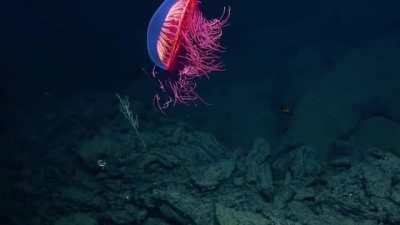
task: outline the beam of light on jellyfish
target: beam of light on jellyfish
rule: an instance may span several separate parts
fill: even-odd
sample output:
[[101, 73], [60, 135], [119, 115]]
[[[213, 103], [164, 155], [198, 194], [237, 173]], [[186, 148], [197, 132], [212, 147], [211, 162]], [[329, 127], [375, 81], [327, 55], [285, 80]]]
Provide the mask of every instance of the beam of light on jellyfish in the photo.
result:
[[225, 7], [221, 16], [210, 20], [204, 17], [199, 6], [199, 0], [165, 0], [159, 7], [152, 17], [149, 23], [147, 33], [147, 45], [148, 53], [155, 66], [151, 74], [157, 81], [162, 92], [154, 96], [155, 105], [162, 111], [171, 105], [182, 104], [186, 104], [199, 101], [204, 102], [196, 91], [196, 79], [205, 76], [207, 77], [210, 73], [225, 70], [218, 55], [224, 49], [220, 43], [223, 28], [227, 25], [228, 20], [230, 16], [230, 7]]

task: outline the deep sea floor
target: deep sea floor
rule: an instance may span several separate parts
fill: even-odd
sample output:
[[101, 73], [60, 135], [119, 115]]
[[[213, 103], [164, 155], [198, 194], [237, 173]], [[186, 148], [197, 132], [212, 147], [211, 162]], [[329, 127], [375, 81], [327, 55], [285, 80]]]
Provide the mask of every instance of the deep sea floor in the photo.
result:
[[[131, 89], [121, 91], [121, 100], [113, 92], [89, 91], [61, 97], [47, 92], [28, 104], [19, 106], [5, 126], [7, 131], [0, 134], [1, 147], [4, 155], [0, 159], [3, 178], [0, 188], [1, 224], [10, 225], [251, 225], [400, 225], [400, 76], [400, 39], [394, 36], [369, 42], [358, 48], [330, 49], [330, 54], [323, 53], [313, 46], [300, 48], [283, 72], [288, 77], [284, 84], [286, 93], [272, 91], [275, 84], [268, 75], [262, 80], [244, 82], [236, 80], [232, 84], [211, 88], [203, 96], [213, 102], [213, 106], [199, 106], [182, 110], [178, 109], [165, 115], [155, 110], [150, 102], [139, 101], [134, 91], [142, 84], [133, 84]], [[244, 73], [242, 77], [258, 72], [257, 67], [245, 70], [233, 69], [225, 73]]]

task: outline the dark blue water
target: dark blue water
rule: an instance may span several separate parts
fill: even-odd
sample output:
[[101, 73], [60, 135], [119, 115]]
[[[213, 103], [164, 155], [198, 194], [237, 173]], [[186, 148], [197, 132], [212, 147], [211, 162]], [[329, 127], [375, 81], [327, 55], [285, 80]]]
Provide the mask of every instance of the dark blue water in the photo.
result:
[[205, 102], [172, 106], [162, 112], [154, 105], [153, 96], [162, 91], [150, 73], [153, 66], [146, 49], [147, 23], [162, 1], [47, 1], [16, 0], [0, 3], [0, 64], [1, 68], [0, 109], [0, 224], [9, 225], [96, 225], [156, 225], [301, 224], [340, 224], [389, 225], [400, 224], [400, 63], [400, 3], [394, 0], [380, 1], [365, 0], [307, 1], [217, 1], [203, 0], [200, 6], [206, 18], [219, 18], [224, 6], [232, 6], [229, 24], [224, 30], [221, 42], [226, 49], [220, 54], [225, 70], [197, 80], [197, 92]]

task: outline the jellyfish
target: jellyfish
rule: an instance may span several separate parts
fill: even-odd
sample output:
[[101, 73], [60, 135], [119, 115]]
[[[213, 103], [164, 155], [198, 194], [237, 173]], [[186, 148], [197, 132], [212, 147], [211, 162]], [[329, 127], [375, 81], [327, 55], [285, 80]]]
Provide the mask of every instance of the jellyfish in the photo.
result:
[[183, 104], [200, 101], [204, 102], [200, 96], [196, 93], [196, 79], [203, 77], [207, 77], [210, 73], [225, 70], [220, 60], [219, 53], [224, 50], [220, 42], [223, 29], [227, 24], [230, 14], [230, 7], [224, 7], [222, 14], [219, 18], [211, 19], [206, 19], [199, 7], [199, 0], [164, 0], [152, 17], [148, 25], [147, 36], [147, 47], [149, 56], [155, 66], [150, 74], [155, 78], [163, 94], [155, 94], [154, 101], [157, 107], [161, 110], [167, 109], [170, 105]]

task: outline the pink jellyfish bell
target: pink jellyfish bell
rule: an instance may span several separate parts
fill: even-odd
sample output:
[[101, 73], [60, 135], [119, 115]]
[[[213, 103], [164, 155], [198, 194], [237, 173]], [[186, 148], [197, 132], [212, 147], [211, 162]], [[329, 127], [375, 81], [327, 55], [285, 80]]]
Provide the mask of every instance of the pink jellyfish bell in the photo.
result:
[[149, 22], [147, 34], [147, 46], [149, 55], [154, 64], [159, 68], [166, 71], [165, 77], [157, 77], [157, 73], [154, 69], [152, 75], [158, 80], [162, 91], [167, 94], [162, 100], [159, 94], [155, 95], [155, 101], [157, 106], [162, 110], [172, 104], [187, 103], [199, 100], [202, 100], [196, 92], [196, 78], [206, 76], [212, 72], [218, 71], [222, 71], [223, 67], [217, 54], [223, 50], [220, 41], [222, 34], [222, 30], [226, 25], [230, 15], [230, 8], [225, 8], [220, 18], [209, 20], [205, 18], [200, 10], [198, 0], [165, 0], [157, 10]]

